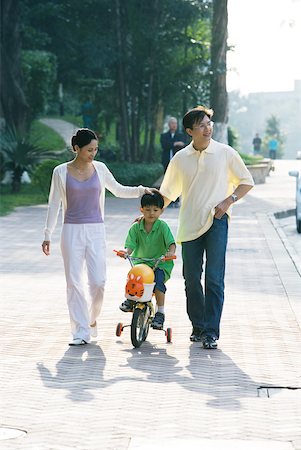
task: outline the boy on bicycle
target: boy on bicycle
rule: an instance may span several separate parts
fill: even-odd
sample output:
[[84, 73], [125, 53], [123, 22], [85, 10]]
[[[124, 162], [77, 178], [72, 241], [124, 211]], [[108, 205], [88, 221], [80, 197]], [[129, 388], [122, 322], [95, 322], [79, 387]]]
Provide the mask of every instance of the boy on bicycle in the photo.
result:
[[[176, 249], [175, 240], [167, 223], [159, 219], [163, 211], [164, 204], [164, 200], [162, 196], [158, 191], [151, 194], [144, 194], [141, 198], [141, 206], [140, 210], [143, 216], [141, 219], [133, 223], [128, 233], [125, 244], [125, 258], [127, 254], [142, 259], [132, 263], [137, 264], [142, 262], [152, 267], [152, 263], [148, 261], [143, 261], [143, 258], [158, 258], [163, 255], [168, 256], [174, 256]], [[162, 329], [164, 324], [165, 316], [164, 305], [166, 288], [165, 283], [170, 277], [174, 264], [172, 260], [160, 262], [154, 272], [155, 278], [155, 285], [154, 290], [157, 306], [157, 311], [155, 315], [151, 326], [155, 329]], [[131, 312], [133, 309], [133, 301], [127, 299], [118, 307], [125, 312]]]

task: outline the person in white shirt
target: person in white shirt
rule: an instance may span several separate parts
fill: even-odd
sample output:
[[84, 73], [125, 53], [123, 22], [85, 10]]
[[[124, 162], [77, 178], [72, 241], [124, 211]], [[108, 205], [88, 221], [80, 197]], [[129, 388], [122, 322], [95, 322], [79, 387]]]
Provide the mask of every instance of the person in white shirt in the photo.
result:
[[[125, 186], [118, 183], [104, 163], [94, 160], [98, 149], [98, 138], [92, 130], [85, 128], [78, 130], [71, 141], [75, 157], [72, 161], [58, 165], [53, 172], [49, 198], [49, 204], [42, 250], [47, 257], [50, 253], [51, 236], [56, 224], [61, 205], [63, 222], [61, 237], [61, 248], [64, 264], [67, 287], [67, 301], [73, 338], [69, 345], [83, 345], [90, 342], [91, 337], [97, 337], [97, 319], [101, 311], [103, 300], [106, 275], [106, 262], [105, 255], [106, 249], [104, 219], [105, 189], [109, 190], [116, 196], [124, 198], [136, 198], [141, 196], [145, 193], [152, 193], [149, 189], [142, 186], [135, 187]], [[83, 284], [83, 272], [85, 266], [87, 271], [90, 299], [88, 305]]]
[[[204, 348], [215, 349], [220, 335], [220, 323], [224, 300], [224, 286], [225, 260], [228, 231], [228, 225], [232, 204], [244, 196], [254, 186], [254, 181], [237, 151], [228, 145], [220, 143], [212, 139], [213, 124], [212, 120], [213, 110], [201, 105], [187, 112], [183, 118], [183, 126], [186, 132], [192, 139], [191, 143], [174, 155], [170, 162], [159, 190], [165, 199], [165, 207], [181, 195], [181, 202], [177, 240], [182, 246], [183, 271], [188, 315], [193, 326], [190, 341], [201, 341]], [[206, 255], [205, 276], [204, 290], [201, 282], [204, 255]]]

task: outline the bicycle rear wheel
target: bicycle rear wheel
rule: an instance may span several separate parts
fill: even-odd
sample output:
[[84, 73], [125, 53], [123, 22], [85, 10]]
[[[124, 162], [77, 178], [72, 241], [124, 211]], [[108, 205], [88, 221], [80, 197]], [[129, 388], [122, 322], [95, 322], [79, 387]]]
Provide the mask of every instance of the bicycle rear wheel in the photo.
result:
[[131, 325], [131, 341], [134, 347], [139, 348], [145, 340], [148, 334], [149, 328], [149, 322], [150, 310], [147, 304], [144, 309], [136, 308], [133, 313]]

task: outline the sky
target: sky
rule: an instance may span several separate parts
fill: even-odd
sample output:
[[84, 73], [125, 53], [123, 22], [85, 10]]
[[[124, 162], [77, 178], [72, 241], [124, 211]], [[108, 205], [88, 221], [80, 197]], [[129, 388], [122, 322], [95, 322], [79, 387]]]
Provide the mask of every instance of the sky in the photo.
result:
[[244, 95], [253, 92], [267, 92], [290, 91], [294, 89], [294, 80], [301, 79], [301, 0], [228, 0], [228, 45], [234, 46], [234, 50], [227, 53], [228, 74], [227, 79], [227, 91], [238, 90]]

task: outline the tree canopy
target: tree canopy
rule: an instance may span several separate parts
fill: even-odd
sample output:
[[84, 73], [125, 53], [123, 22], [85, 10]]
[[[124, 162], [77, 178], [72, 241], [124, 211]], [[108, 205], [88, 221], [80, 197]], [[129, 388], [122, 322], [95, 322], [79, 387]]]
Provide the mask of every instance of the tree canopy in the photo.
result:
[[[24, 101], [24, 110], [28, 107], [33, 116], [42, 111], [52, 94], [58, 105], [58, 84], [62, 85], [65, 92], [82, 101], [89, 97], [95, 106], [101, 129], [96, 130], [105, 135], [113, 123], [116, 127], [116, 139], [123, 144], [121, 158], [128, 161], [153, 161], [155, 134], [167, 114], [180, 117], [190, 108], [200, 103], [210, 105], [210, 83], [213, 83], [211, 61], [220, 66], [221, 62], [215, 58], [218, 48], [212, 53], [211, 45], [212, 19], [214, 10], [217, 25], [227, 8], [227, 0], [223, 0], [222, 15], [216, 15], [217, 0], [155, 0], [151, 1], [131, 0], [21, 0], [4, 0], [4, 4], [12, 3], [20, 9], [20, 17], [10, 16], [10, 27], [19, 29], [14, 35], [18, 51], [23, 51], [23, 82], [26, 81]], [[43, 95], [38, 98], [34, 96], [34, 86], [41, 86]], [[45, 71], [40, 70], [45, 64]]]

